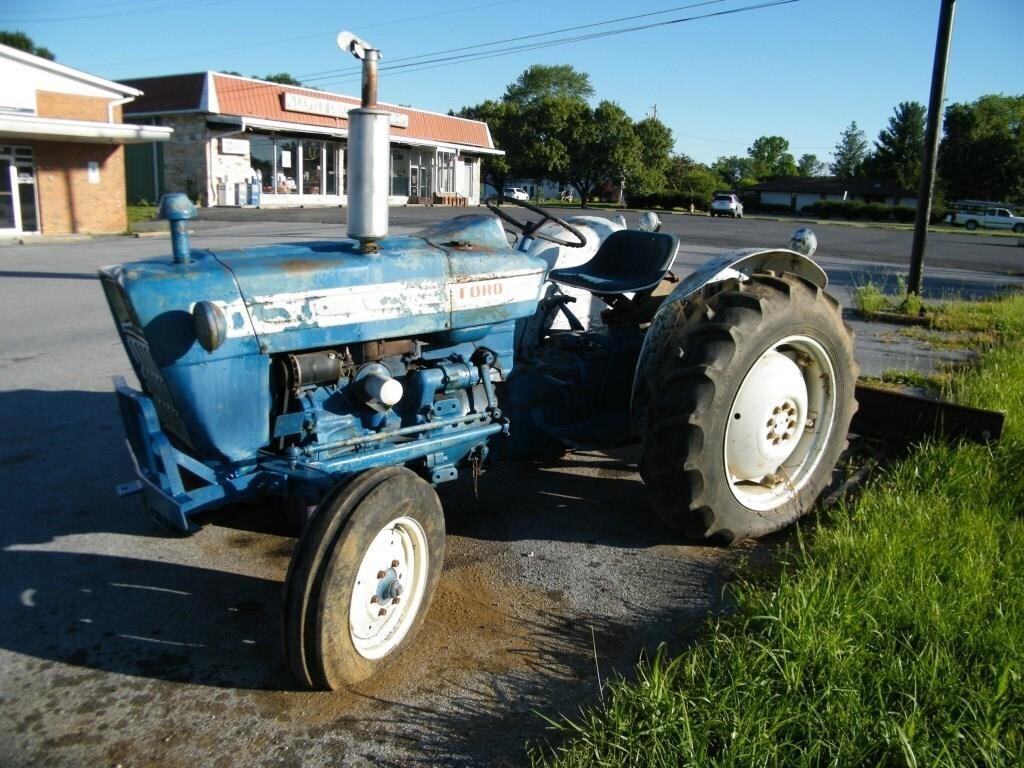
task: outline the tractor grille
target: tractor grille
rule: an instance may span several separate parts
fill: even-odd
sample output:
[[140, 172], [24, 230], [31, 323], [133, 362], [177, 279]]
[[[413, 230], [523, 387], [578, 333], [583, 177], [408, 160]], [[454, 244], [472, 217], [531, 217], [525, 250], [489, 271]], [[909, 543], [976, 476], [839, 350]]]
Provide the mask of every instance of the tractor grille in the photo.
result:
[[153, 359], [147, 341], [139, 328], [129, 304], [120, 287], [115, 280], [101, 274], [103, 287], [115, 319], [120, 329], [125, 349], [146, 394], [152, 399], [162, 426], [165, 430], [183, 443], [185, 447], [192, 448], [184, 423], [175, 405], [159, 368]]
[[152, 400], [159, 416], [163, 428], [182, 441], [186, 446], [192, 447], [182, 419], [175, 406], [163, 377], [151, 355], [147, 341], [134, 329], [125, 328], [123, 337], [127, 352], [139, 376], [145, 390]]

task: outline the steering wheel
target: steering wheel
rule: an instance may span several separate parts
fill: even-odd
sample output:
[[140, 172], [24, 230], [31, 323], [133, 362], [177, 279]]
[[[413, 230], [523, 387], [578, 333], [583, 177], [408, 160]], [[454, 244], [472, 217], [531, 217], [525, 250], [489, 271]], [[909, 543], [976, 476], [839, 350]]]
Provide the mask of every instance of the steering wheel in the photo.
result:
[[[496, 198], [491, 197], [485, 200], [486, 207], [499, 218], [521, 230], [526, 237], [535, 237], [562, 246], [578, 248], [586, 245], [586, 236], [572, 225], [566, 221], [550, 214], [538, 207], [528, 202], [511, 198], [504, 198], [504, 202], [509, 202], [524, 208], [542, 217], [538, 222], [521, 222], [497, 207]], [[541, 233], [537, 230], [548, 221], [552, 221], [571, 233], [579, 242], [576, 242]]]

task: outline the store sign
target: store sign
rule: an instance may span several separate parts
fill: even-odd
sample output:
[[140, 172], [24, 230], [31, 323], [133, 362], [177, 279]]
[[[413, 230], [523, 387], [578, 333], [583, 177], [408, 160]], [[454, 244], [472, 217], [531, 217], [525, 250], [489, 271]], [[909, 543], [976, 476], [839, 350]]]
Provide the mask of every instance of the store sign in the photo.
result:
[[[346, 119], [349, 111], [358, 107], [329, 99], [315, 97], [286, 91], [283, 95], [283, 110]], [[408, 116], [403, 114], [390, 113], [390, 124], [395, 127], [407, 128], [409, 124]]]
[[247, 139], [227, 138], [220, 138], [220, 150], [222, 155], [249, 155], [249, 142]]

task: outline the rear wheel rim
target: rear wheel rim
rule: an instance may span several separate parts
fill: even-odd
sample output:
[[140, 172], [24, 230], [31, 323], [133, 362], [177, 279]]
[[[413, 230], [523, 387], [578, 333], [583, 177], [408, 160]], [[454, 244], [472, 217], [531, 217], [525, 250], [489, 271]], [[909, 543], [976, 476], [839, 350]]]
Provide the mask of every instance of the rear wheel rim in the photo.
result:
[[829, 444], [837, 412], [836, 373], [832, 360], [820, 342], [805, 335], [793, 335], [780, 340], [762, 353], [748, 371], [737, 390], [730, 412], [724, 447], [725, 470], [731, 493], [741, 505], [757, 511], [769, 511], [789, 502], [812, 480]]

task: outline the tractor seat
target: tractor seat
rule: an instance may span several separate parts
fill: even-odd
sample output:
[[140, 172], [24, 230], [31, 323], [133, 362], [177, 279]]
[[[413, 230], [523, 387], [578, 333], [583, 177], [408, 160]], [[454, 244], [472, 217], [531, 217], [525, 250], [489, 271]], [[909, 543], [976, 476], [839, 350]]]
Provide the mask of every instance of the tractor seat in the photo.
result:
[[551, 270], [549, 278], [558, 283], [583, 289], [597, 295], [614, 295], [651, 289], [659, 284], [675, 258], [679, 245], [678, 238], [672, 234], [629, 230], [619, 230], [609, 235], [592, 258], [584, 264], [575, 267]]

